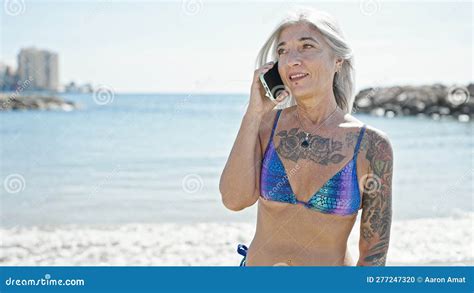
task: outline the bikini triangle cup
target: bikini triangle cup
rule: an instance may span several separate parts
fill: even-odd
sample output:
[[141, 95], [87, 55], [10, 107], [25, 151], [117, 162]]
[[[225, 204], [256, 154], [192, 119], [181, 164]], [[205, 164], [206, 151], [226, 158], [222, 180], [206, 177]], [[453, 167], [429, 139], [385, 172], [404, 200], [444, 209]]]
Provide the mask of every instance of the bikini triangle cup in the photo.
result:
[[345, 215], [351, 215], [357, 213], [361, 205], [361, 201], [357, 173], [357, 156], [362, 138], [365, 132], [366, 125], [364, 124], [361, 129], [359, 135], [352, 159], [347, 163], [320, 188], [315, 192], [308, 202], [298, 200], [289, 182], [286, 170], [275, 148], [273, 141], [274, 132], [280, 115], [282, 110], [278, 110], [276, 115], [269, 142], [265, 151], [262, 161], [262, 165], [260, 181], [260, 194], [264, 199], [268, 200], [294, 204], [301, 204], [312, 210], [328, 214]]

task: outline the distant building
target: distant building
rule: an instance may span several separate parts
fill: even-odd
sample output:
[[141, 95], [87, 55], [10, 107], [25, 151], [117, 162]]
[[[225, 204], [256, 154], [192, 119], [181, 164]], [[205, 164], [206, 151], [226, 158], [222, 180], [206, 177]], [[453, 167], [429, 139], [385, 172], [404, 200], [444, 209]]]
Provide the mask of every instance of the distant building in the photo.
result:
[[18, 78], [16, 74], [13, 69], [9, 66], [2, 63], [0, 63], [0, 91], [14, 91], [16, 90]]
[[0, 91], [6, 91], [6, 88], [7, 86], [5, 78], [8, 66], [2, 63], [0, 63]]
[[59, 87], [58, 66], [58, 56], [56, 53], [45, 50], [40, 50], [33, 47], [21, 49], [18, 55], [18, 82], [20, 83], [29, 82], [28, 90], [39, 90], [58, 91]]
[[77, 84], [73, 81], [72, 81], [64, 87], [64, 91], [67, 93], [92, 93], [94, 89], [93, 88], [91, 84], [89, 83], [81, 85]]

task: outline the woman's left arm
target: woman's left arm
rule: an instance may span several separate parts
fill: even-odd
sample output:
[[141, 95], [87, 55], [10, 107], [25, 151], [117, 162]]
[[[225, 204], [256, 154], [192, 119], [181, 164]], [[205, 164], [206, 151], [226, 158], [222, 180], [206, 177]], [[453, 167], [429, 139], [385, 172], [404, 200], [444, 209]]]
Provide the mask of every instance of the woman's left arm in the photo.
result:
[[365, 178], [362, 207], [359, 247], [359, 258], [356, 266], [384, 266], [386, 262], [386, 258], [389, 245], [392, 216], [392, 188], [393, 166], [393, 153], [391, 144], [386, 134], [377, 130], [367, 129], [367, 150], [366, 157], [369, 162], [369, 173]]

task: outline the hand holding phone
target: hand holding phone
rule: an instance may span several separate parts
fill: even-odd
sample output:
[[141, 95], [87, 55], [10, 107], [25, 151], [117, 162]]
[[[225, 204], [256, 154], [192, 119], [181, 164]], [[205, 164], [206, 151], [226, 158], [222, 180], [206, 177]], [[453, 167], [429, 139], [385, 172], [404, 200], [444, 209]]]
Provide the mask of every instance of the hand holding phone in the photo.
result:
[[279, 95], [285, 90], [285, 87], [280, 75], [278, 71], [278, 62], [276, 62], [272, 68], [265, 73], [261, 74], [259, 78], [265, 90], [266, 94], [267, 97], [271, 100], [276, 103], [277, 101], [276, 100]]
[[[249, 105], [246, 112], [251, 112], [260, 116], [264, 114], [269, 112], [275, 108], [275, 105], [281, 102], [287, 98], [288, 91], [278, 97], [278, 94], [282, 91], [279, 89], [284, 89], [282, 81], [280, 87], [276, 88], [276, 86], [268, 85], [264, 76], [268, 71], [273, 70], [279, 77], [278, 70], [278, 64], [273, 62], [268, 62], [261, 67], [255, 70], [252, 83], [250, 95]], [[271, 88], [275, 89], [272, 94]], [[265, 84], [261, 82], [263, 78]], [[268, 89], [268, 92], [265, 88], [265, 85]], [[266, 94], [267, 98], [265, 96]]]

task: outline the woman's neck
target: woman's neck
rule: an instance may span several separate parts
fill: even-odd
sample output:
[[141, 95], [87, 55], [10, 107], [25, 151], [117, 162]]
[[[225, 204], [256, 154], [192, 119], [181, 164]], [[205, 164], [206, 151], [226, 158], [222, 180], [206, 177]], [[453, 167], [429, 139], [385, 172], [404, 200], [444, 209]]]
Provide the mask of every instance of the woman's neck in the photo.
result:
[[334, 112], [337, 106], [335, 99], [334, 94], [330, 94], [330, 95], [322, 97], [314, 96], [309, 98], [301, 99], [297, 99], [297, 104], [296, 109], [297, 113], [301, 119], [310, 120], [309, 122], [314, 125], [318, 125], [323, 122], [332, 114], [336, 114]]

